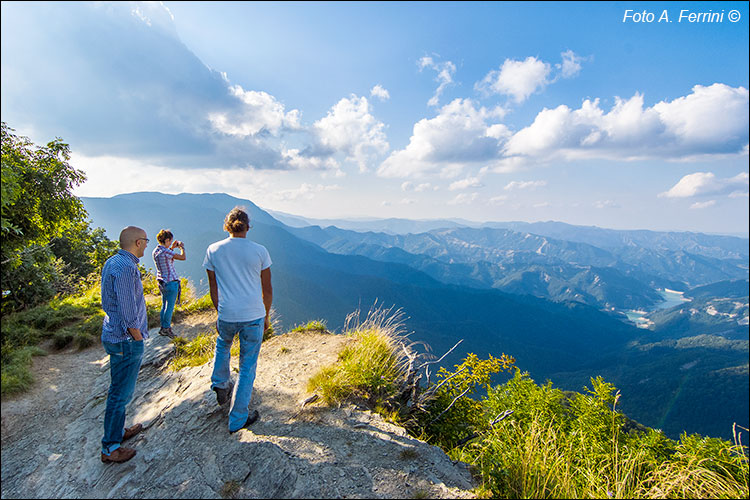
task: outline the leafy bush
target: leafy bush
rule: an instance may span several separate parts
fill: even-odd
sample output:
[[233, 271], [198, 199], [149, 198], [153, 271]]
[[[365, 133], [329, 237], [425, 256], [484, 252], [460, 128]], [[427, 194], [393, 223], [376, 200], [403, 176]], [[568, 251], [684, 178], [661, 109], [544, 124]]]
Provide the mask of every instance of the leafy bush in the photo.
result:
[[305, 324], [298, 326], [289, 331], [291, 333], [309, 331], [315, 331], [325, 333], [327, 330], [325, 322], [321, 320], [312, 320]]
[[436, 383], [425, 392], [431, 395], [425, 412], [417, 415], [417, 424], [413, 424], [420, 434], [431, 436], [435, 442], [446, 448], [452, 448], [460, 441], [466, 439], [485, 427], [481, 403], [472, 397], [481, 389], [489, 392], [492, 375], [511, 368], [516, 360], [504, 354], [499, 359], [491, 356], [486, 360], [481, 360], [471, 352], [460, 365], [455, 365], [455, 369], [452, 373], [442, 367], [438, 370]]
[[564, 393], [549, 383], [539, 386], [518, 369], [513, 379], [502, 385], [489, 390], [481, 405], [486, 430], [469, 443], [450, 452], [453, 457], [473, 464], [481, 475], [482, 489], [491, 496], [517, 498], [647, 497], [690, 498], [747, 497], [748, 479], [748, 461], [741, 447], [719, 439], [685, 435], [676, 443], [654, 429], [624, 431], [627, 418], [616, 410], [620, 395], [613, 386], [598, 378], [591, 379], [592, 389], [585, 388], [583, 393]]
[[2, 315], [39, 305], [59, 293], [69, 294], [79, 290], [79, 284], [86, 286], [86, 277], [98, 270], [106, 259], [116, 251], [117, 244], [107, 238], [101, 228], [91, 229], [81, 200], [72, 194], [73, 188], [85, 180], [85, 174], [69, 165], [70, 149], [62, 140], [56, 139], [44, 146], [34, 145], [28, 138], [15, 136], [7, 124], [2, 121], [2, 263], [0, 270], [2, 277]]

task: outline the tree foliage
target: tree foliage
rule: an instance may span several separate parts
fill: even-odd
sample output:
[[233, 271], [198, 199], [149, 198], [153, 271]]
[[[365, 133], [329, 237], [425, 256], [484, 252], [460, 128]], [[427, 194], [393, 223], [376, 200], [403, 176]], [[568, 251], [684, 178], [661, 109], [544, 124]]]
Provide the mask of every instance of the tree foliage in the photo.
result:
[[109, 255], [115, 251], [117, 245], [107, 238], [101, 228], [91, 229], [81, 200], [73, 194], [72, 190], [86, 180], [84, 173], [70, 166], [70, 147], [58, 138], [43, 146], [36, 146], [30, 139], [13, 134], [14, 130], [2, 121], [2, 201], [1, 205], [2, 259], [2, 313], [22, 309], [44, 302], [60, 292], [71, 292], [81, 279], [98, 270]]

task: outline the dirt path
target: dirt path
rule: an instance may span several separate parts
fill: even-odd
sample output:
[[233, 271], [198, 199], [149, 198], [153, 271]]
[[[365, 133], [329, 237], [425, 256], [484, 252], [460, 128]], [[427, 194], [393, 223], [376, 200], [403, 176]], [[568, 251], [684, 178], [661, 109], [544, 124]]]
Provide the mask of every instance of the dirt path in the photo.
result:
[[[259, 410], [262, 418], [250, 429], [228, 434], [226, 410], [218, 407], [210, 387], [211, 363], [174, 372], [165, 368], [174, 348], [167, 338], [154, 335], [148, 341], [134, 400], [129, 407], [127, 425], [141, 421], [146, 429], [130, 443], [139, 453], [127, 464], [103, 465], [98, 458], [108, 378], [108, 360], [100, 346], [81, 351], [65, 351], [33, 360], [37, 382], [29, 393], [2, 401], [2, 498], [43, 497], [66, 498], [133, 498], [137, 497], [202, 498], [232, 497], [239, 498], [438, 498], [471, 497], [472, 478], [464, 466], [453, 464], [441, 450], [408, 436], [403, 429], [384, 421], [378, 415], [349, 406], [331, 409], [310, 405], [300, 412], [300, 402], [310, 395], [305, 391], [308, 378], [324, 365], [335, 363], [341, 348], [351, 340], [341, 335], [304, 332], [277, 336], [263, 343], [251, 407]], [[213, 329], [214, 316], [207, 314], [190, 317], [174, 329], [187, 338]]]

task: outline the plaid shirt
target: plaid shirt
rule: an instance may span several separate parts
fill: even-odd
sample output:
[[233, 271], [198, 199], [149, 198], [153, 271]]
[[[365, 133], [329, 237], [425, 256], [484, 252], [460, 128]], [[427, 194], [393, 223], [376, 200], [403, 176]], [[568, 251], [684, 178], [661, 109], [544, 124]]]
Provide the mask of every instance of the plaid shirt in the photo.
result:
[[157, 279], [165, 282], [169, 282], [179, 280], [179, 278], [174, 267], [174, 258], [175, 252], [172, 250], [162, 245], [158, 245], [154, 250], [152, 254], [153, 259], [157, 268]]
[[108, 259], [103, 267], [101, 285], [101, 294], [102, 308], [106, 314], [103, 321], [101, 341], [115, 343], [132, 340], [131, 336], [127, 333], [127, 328], [139, 329], [144, 339], [148, 338], [148, 325], [145, 301], [140, 273], [137, 267], [139, 260], [134, 254], [120, 249], [118, 253]]

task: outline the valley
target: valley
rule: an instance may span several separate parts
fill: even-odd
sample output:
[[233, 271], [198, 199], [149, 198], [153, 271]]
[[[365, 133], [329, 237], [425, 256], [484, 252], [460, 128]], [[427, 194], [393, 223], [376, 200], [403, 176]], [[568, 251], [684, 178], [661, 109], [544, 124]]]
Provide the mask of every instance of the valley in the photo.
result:
[[[177, 265], [177, 272], [191, 280], [201, 294], [207, 290], [202, 262], [206, 246], [227, 236], [221, 229], [224, 214], [237, 204], [249, 208], [253, 227], [248, 236], [267, 247], [273, 259], [274, 306], [284, 329], [314, 319], [323, 319], [331, 330], [340, 329], [347, 314], [359, 309], [364, 313], [375, 304], [403, 310], [411, 341], [426, 343], [438, 357], [463, 338], [460, 348], [445, 359], [446, 367], [458, 363], [470, 351], [481, 357], [513, 354], [518, 366], [540, 382], [549, 379], [563, 389], [579, 390], [598, 374], [623, 391], [623, 411], [642, 424], [660, 428], [673, 437], [685, 431], [731, 438], [732, 423], [748, 426], [748, 388], [747, 239], [689, 233], [662, 233], [606, 230], [553, 223], [508, 223], [508, 227], [452, 227], [402, 234], [314, 226], [290, 227], [249, 201], [220, 194], [187, 194], [136, 193], [108, 198], [82, 198], [95, 226], [103, 226], [112, 239], [124, 225], [137, 224], [151, 235], [166, 227], [185, 243], [188, 260]], [[624, 311], [643, 311], [650, 328], [637, 328]], [[147, 267], [154, 267], [148, 255], [141, 262]]]

